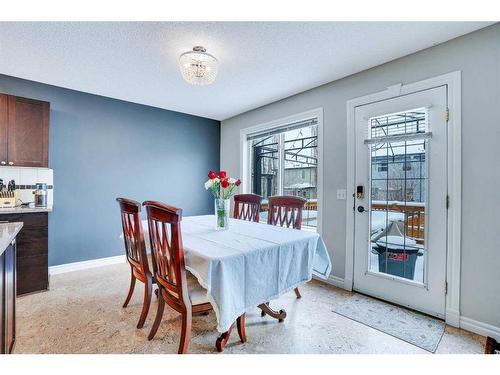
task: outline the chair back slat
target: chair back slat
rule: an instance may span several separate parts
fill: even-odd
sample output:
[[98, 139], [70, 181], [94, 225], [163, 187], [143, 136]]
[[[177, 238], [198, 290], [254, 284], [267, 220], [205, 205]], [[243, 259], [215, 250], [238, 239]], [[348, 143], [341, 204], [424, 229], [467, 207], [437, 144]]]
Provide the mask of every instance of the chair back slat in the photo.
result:
[[301, 229], [303, 208], [306, 202], [305, 198], [293, 196], [274, 196], [269, 198], [268, 224], [297, 229]]
[[259, 222], [259, 218], [261, 206], [262, 197], [258, 195], [254, 194], [239, 194], [234, 196], [234, 208], [233, 217], [237, 219], [250, 221]]
[[149, 265], [145, 247], [141, 220], [140, 217], [141, 205], [139, 202], [125, 198], [117, 198], [120, 207], [122, 226], [125, 248], [127, 259], [131, 266], [137, 270], [141, 274], [145, 274], [149, 272]]
[[182, 210], [159, 202], [151, 201], [147, 201], [142, 204], [146, 209], [147, 214], [151, 249], [154, 263], [156, 264], [155, 276], [157, 284], [161, 287], [171, 301], [178, 304], [183, 305], [190, 303], [187, 287], [187, 282], [185, 270], [184, 252], [182, 242], [181, 230]]

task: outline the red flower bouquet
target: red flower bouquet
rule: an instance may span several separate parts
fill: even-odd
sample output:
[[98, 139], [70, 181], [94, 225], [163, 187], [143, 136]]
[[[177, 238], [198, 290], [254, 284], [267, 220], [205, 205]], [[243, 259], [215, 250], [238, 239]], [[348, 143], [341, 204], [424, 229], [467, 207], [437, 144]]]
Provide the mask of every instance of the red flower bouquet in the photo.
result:
[[215, 199], [216, 229], [219, 230], [223, 230], [228, 229], [229, 225], [230, 198], [234, 193], [235, 189], [241, 184], [241, 180], [228, 177], [226, 171], [219, 171], [217, 175], [214, 171], [209, 171], [208, 174], [209, 179], [205, 183], [205, 188], [211, 191]]
[[228, 177], [226, 171], [220, 170], [217, 175], [214, 171], [209, 171], [208, 174], [209, 179], [205, 183], [205, 187], [208, 191], [209, 188], [215, 199], [229, 199], [233, 195], [235, 188], [241, 185], [241, 180]]

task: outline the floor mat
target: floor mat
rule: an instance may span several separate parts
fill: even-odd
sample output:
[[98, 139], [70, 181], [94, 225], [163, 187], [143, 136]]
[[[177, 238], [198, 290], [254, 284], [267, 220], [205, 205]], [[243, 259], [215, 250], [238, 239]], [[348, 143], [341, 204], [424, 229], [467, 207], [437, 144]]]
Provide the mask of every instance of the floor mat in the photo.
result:
[[445, 322], [441, 320], [401, 307], [359, 294], [355, 294], [337, 306], [334, 312], [410, 343], [430, 352], [435, 352], [437, 348], [445, 329]]

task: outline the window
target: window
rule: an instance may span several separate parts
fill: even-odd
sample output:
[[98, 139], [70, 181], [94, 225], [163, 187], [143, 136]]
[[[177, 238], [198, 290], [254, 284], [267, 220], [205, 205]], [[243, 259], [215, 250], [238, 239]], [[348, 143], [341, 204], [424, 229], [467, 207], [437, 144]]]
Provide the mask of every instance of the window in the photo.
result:
[[248, 134], [247, 138], [249, 153], [249, 166], [251, 182], [249, 186], [251, 192], [263, 196], [261, 221], [267, 221], [267, 198], [274, 195], [293, 195], [308, 199], [303, 212], [302, 226], [316, 228], [318, 219], [318, 207], [317, 203], [318, 195], [318, 119], [314, 117], [309, 119], [285, 124], [266, 131]]

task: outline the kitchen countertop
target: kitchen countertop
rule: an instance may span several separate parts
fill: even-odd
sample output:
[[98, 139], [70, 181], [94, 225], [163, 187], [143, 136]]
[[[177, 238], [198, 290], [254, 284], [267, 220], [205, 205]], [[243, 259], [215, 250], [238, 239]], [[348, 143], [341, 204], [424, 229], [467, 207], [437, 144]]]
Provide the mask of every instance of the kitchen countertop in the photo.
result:
[[5, 250], [16, 237], [19, 232], [23, 226], [23, 222], [11, 222], [9, 223], [0, 223], [0, 255], [2, 255]]
[[52, 206], [49, 206], [45, 207], [28, 207], [24, 208], [20, 207], [8, 208], [0, 208], [0, 215], [3, 214], [9, 214], [30, 213], [51, 212], [52, 212]]

